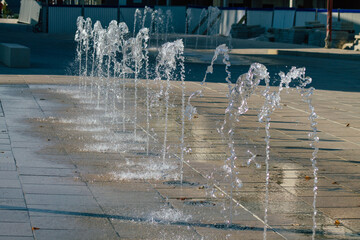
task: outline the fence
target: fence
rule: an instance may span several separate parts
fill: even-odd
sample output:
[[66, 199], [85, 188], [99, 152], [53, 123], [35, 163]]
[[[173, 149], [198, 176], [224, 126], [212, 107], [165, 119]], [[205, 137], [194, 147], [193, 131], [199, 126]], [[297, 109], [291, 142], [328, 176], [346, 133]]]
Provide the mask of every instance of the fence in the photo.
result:
[[[166, 10], [172, 11], [172, 28], [175, 33], [203, 34], [207, 34], [209, 25], [212, 31], [226, 36], [230, 35], [231, 25], [238, 22], [246, 15], [247, 25], [259, 25], [266, 28], [273, 28], [286, 29], [294, 27], [305, 26], [305, 22], [313, 21], [317, 20], [321, 23], [326, 24], [327, 13], [326, 9], [257, 9], [235, 8], [221, 8], [221, 15], [217, 16], [208, 23], [208, 17], [205, 8], [191, 7], [173, 7], [155, 6], [157, 10], [161, 9], [166, 18]], [[85, 6], [83, 10], [80, 6], [49, 6], [48, 29], [48, 33], [74, 33], [76, 29], [76, 18], [84, 13], [84, 17], [91, 17], [93, 21], [100, 20], [103, 26], [107, 26], [110, 21], [114, 19], [126, 22], [130, 30], [133, 31], [134, 23], [134, 14], [137, 7], [128, 7], [122, 6], [118, 7], [89, 6]], [[356, 33], [360, 32], [360, 10], [347, 10], [341, 9], [333, 13], [333, 21], [339, 21], [352, 22]], [[147, 19], [147, 28], [150, 24]], [[139, 8], [142, 12], [144, 8]], [[190, 13], [189, 17], [186, 13]]]

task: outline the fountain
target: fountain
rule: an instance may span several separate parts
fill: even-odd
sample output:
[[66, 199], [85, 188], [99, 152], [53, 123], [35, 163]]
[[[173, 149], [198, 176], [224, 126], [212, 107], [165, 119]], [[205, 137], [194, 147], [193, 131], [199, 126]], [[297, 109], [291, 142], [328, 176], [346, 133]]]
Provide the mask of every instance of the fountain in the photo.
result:
[[195, 49], [198, 49], [198, 37], [200, 34], [200, 29], [202, 25], [203, 24], [205, 19], [208, 15], [208, 12], [206, 8], [203, 8], [200, 15], [199, 20], [199, 22], [197, 28], [197, 34], [196, 38]]
[[[186, 12], [186, 16], [185, 29], [185, 35], [188, 35], [189, 34], [189, 30], [191, 25], [192, 15], [191, 8], [188, 8]], [[187, 38], [186, 36], [184, 45], [187, 46]]]
[[[319, 140], [317, 135], [316, 120], [317, 116], [312, 103], [313, 88], [307, 88], [312, 79], [305, 76], [305, 68], [293, 68], [287, 73], [279, 72], [280, 83], [276, 91], [270, 91], [270, 76], [266, 67], [258, 63], [253, 63], [247, 72], [239, 76], [234, 84], [231, 80], [229, 49], [225, 44], [218, 46], [201, 82], [201, 88], [190, 94], [186, 103], [184, 54], [184, 47], [182, 39], [165, 43], [158, 49], [153, 81], [150, 69], [148, 49], [149, 35], [149, 28], [142, 28], [136, 33], [137, 17], [142, 13], [136, 10], [135, 14], [133, 38], [125, 39], [129, 31], [125, 23], [110, 22], [108, 29], [103, 29], [99, 21], [92, 28], [90, 20], [79, 17], [77, 24], [78, 28], [75, 39], [78, 43], [77, 52], [77, 61], [79, 65], [79, 76], [86, 77], [90, 74], [90, 95], [92, 100], [93, 85], [97, 85], [97, 100], [94, 104], [100, 109], [103, 105], [106, 112], [108, 105], [108, 101], [112, 94], [113, 104], [112, 118], [122, 118], [122, 129], [125, 133], [126, 122], [133, 123], [133, 135], [131, 139], [135, 145], [146, 144], [146, 159], [155, 156], [160, 156], [163, 165], [153, 164], [164, 171], [156, 176], [168, 180], [166, 171], [174, 168], [166, 166], [168, 160], [177, 154], [169, 150], [168, 135], [169, 115], [172, 105], [170, 101], [172, 81], [180, 80], [181, 96], [181, 103], [179, 116], [181, 129], [177, 149], [180, 149], [178, 174], [173, 176], [175, 180], [179, 179], [182, 186], [184, 179], [184, 169], [186, 146], [185, 132], [186, 134], [185, 119], [191, 121], [198, 112], [192, 104], [193, 98], [202, 98], [208, 76], [214, 72], [214, 65], [219, 56], [223, 56], [222, 62], [225, 66], [225, 82], [228, 88], [227, 97], [227, 105], [223, 112], [224, 119], [218, 131], [226, 143], [228, 156], [224, 161], [222, 169], [217, 169], [223, 176], [222, 181], [226, 181], [229, 187], [225, 191], [229, 205], [227, 206], [228, 218], [225, 223], [227, 228], [233, 228], [236, 204], [234, 192], [240, 190], [243, 185], [237, 167], [239, 159], [234, 136], [235, 130], [249, 109], [250, 99], [255, 95], [263, 98], [264, 102], [259, 110], [258, 121], [264, 123], [265, 135], [265, 194], [264, 205], [265, 209], [263, 222], [264, 226], [263, 238], [267, 239], [268, 219], [269, 191], [270, 176], [269, 172], [270, 162], [270, 133], [271, 117], [274, 111], [281, 106], [281, 92], [290, 88], [290, 82], [295, 85], [302, 99], [309, 107], [311, 131], [309, 137], [313, 151], [311, 158], [314, 178], [313, 223], [313, 239], [316, 233], [316, 219], [317, 173], [316, 158], [318, 150], [317, 144]], [[164, 126], [163, 133], [160, 137], [151, 133], [151, 112], [156, 112]], [[145, 9], [143, 14], [142, 27], [144, 26], [147, 13], [151, 13], [152, 22], [150, 28], [154, 25], [156, 34], [160, 34], [159, 27], [160, 20], [153, 22], [157, 15], [162, 16], [161, 11], [152, 11]], [[145, 104], [146, 110], [142, 111], [139, 90], [142, 86], [145, 81]], [[257, 155], [248, 149], [246, 152], [250, 155], [247, 164], [255, 163], [257, 168], [261, 166], [256, 159]], [[216, 19], [210, 15], [218, 15], [216, 10], [209, 9], [208, 31]], [[79, 90], [86, 89], [87, 81], [79, 81]], [[146, 142], [138, 141], [140, 135], [138, 131], [146, 135]], [[159, 152], [150, 147], [150, 138], [154, 146], [159, 142]], [[133, 92], [133, 97], [131, 101], [127, 100], [131, 94], [126, 94], [131, 88]], [[208, 187], [213, 191], [220, 188], [215, 184]], [[154, 171], [154, 167], [146, 166], [146, 171]], [[88, 71], [88, 62], [92, 62], [91, 72]], [[146, 118], [145, 127], [142, 127], [142, 117]], [[120, 114], [116, 114], [118, 106], [122, 107]], [[171, 21], [167, 11], [167, 24]], [[145, 77], [144, 81], [140, 80], [142, 72]], [[131, 87], [126, 82], [130, 76]], [[117, 80], [121, 82], [121, 87], [116, 84]], [[148, 172], [147, 179], [153, 176]], [[159, 89], [150, 87], [155, 84]], [[152, 106], [152, 100], [158, 103]], [[116, 125], [117, 121], [113, 120], [112, 124]], [[137, 164], [143, 167], [147, 164]], [[128, 172], [128, 176], [135, 176]], [[204, 10], [201, 15], [206, 15]], [[106, 71], [102, 70], [106, 65]]]
[[[208, 12], [207, 21], [206, 35], [209, 36], [211, 36], [218, 33], [219, 26], [220, 22], [218, 17], [221, 12], [219, 9], [220, 8], [209, 6], [207, 12]], [[208, 48], [208, 40], [209, 38], [207, 36], [206, 41], [206, 48]], [[213, 38], [211, 38], [211, 43], [213, 40]], [[216, 44], [217, 46], [217, 41]]]
[[184, 59], [183, 55], [184, 47], [182, 40], [178, 40], [174, 42], [169, 42], [164, 44], [159, 51], [158, 60], [155, 70], [157, 80], [161, 81], [160, 69], [163, 69], [163, 75], [166, 79], [166, 88], [164, 93], [165, 101], [164, 137], [163, 143], [162, 158], [164, 163], [166, 161], [167, 147], [167, 135], [169, 103], [170, 85], [170, 80], [174, 80], [174, 71], [176, 70], [178, 63], [180, 66], [180, 77], [182, 89], [182, 103], [181, 110], [182, 108], [181, 127], [181, 142], [180, 146], [181, 156], [180, 163], [181, 161], [180, 173], [181, 183], [183, 179], [183, 172], [182, 168], [184, 159], [184, 123], [185, 119], [184, 114], [185, 110], [185, 84], [184, 82], [185, 78]]

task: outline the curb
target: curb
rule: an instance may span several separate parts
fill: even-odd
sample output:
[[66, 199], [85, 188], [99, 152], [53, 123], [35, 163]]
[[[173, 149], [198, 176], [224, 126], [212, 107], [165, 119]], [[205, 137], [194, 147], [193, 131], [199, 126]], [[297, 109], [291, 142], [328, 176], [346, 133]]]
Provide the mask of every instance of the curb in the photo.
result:
[[279, 55], [298, 56], [306, 57], [321, 58], [330, 58], [346, 60], [360, 60], [360, 53], [358, 54], [345, 54], [337, 53], [309, 52], [300, 51], [284, 50], [278, 50], [272, 49], [267, 53], [271, 54], [269, 53], [275, 54], [276, 51], [278, 53], [275, 55]]

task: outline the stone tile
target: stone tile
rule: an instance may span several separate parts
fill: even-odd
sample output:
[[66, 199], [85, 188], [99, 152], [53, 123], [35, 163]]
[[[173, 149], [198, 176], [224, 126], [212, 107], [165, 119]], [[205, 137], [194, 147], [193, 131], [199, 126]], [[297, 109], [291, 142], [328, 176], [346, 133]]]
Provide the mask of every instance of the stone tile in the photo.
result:
[[114, 231], [105, 230], [101, 229], [101, 225], [95, 229], [91, 229], [83, 230], [79, 229], [73, 230], [58, 230], [44, 229], [36, 230], [34, 233], [35, 238], [40, 240], [57, 239], [86, 239], [91, 240], [106, 239], [110, 240], [114, 239], [120, 239]]
[[15, 209], [11, 210], [0, 210], [0, 222], [9, 222], [22, 223], [20, 222], [26, 223], [30, 222], [30, 221], [27, 210], [26, 209], [22, 210]]
[[154, 192], [131, 191], [130, 191], [122, 191], [117, 194], [97, 195], [97, 199], [99, 203], [114, 204], [118, 203], [127, 204], [125, 203], [131, 204], [135, 204], [139, 203], [143, 204], [152, 203], [164, 202], [164, 200], [158, 193]]
[[44, 194], [25, 194], [25, 198], [28, 205], [40, 204], [47, 205], [83, 205], [90, 206], [94, 205], [96, 206], [97, 204], [95, 200], [92, 196], [72, 195], [68, 195], [56, 194], [52, 195]]
[[82, 216], [91, 217], [99, 217], [103, 216], [103, 212], [101, 208], [99, 206], [95, 205], [87, 205], [79, 203], [79, 204], [66, 205], [64, 204], [59, 205], [49, 204], [41, 204], [27, 205], [28, 207], [30, 217], [84, 217]]
[[32, 235], [33, 237], [31, 228], [30, 223], [19, 222], [19, 223], [14, 222], [12, 223], [5, 222], [1, 222], [0, 227], [0, 236], [4, 235], [7, 236], [13, 236], [17, 237], [22, 236], [26, 236], [31, 237]]
[[[251, 240], [262, 239], [263, 237], [263, 228], [259, 228], [243, 230], [236, 231], [236, 230], [219, 229], [215, 229], [203, 228], [198, 227], [194, 229], [205, 239], [212, 239], [216, 240], [225, 239], [229, 239], [233, 240], [240, 239], [247, 239]], [[267, 235], [267, 239], [284, 239], [272, 231], [268, 231]], [[298, 239], [306, 239], [303, 235]]]
[[0, 240], [31, 240], [35, 239], [33, 237], [29, 237], [15, 236], [0, 236]]
[[10, 141], [9, 138], [0, 138], [0, 145], [10, 145]]
[[106, 230], [110, 232], [113, 230], [112, 227], [107, 218], [90, 217], [82, 216], [54, 216], [48, 217], [50, 216], [31, 216], [31, 225], [41, 229], [54, 230], [88, 230], [101, 228], [101, 230]]
[[0, 199], [0, 210], [5, 209], [23, 209], [26, 207], [24, 199]]
[[1, 172], [10, 171], [16, 171], [16, 168], [15, 163], [0, 163], [0, 170]]
[[23, 190], [25, 194], [35, 194], [56, 195], [84, 195], [90, 196], [92, 195], [87, 186], [69, 185], [61, 185], [51, 184], [53, 185], [47, 184], [39, 184], [41, 185], [35, 184], [23, 184]]
[[[355, 207], [359, 207], [360, 209], [360, 197], [343, 197], [339, 196], [335, 197], [330, 196], [328, 197], [317, 197], [317, 202], [316, 200], [317, 207], [322, 208], [329, 208], [333, 207], [335, 208], [339, 208], [350, 207], [348, 208]], [[313, 199], [312, 197], [302, 197], [302, 199], [310, 204], [312, 203]]]
[[0, 156], [0, 164], [15, 164], [15, 161], [13, 157], [12, 156], [8, 157], [10, 156]]
[[335, 219], [358, 219], [360, 212], [360, 207], [339, 207], [321, 208], [319, 206], [318, 210], [321, 211]]
[[43, 176], [62, 177], [71, 177], [75, 175], [76, 174], [75, 172], [76, 170], [68, 168], [54, 168], [36, 167], [19, 167], [18, 170], [20, 174], [20, 175], [37, 176]]
[[0, 188], [21, 188], [20, 181], [18, 180], [2, 179], [0, 182]]
[[186, 197], [189, 198], [206, 198], [207, 196], [207, 194], [205, 190], [202, 190], [197, 187], [196, 188], [192, 188], [174, 189], [156, 189], [160, 192], [159, 193], [168, 198], [173, 199]]
[[16, 180], [19, 179], [18, 174], [18, 172], [16, 171], [0, 171], [0, 179]]
[[24, 198], [22, 189], [18, 188], [0, 188], [0, 199], [15, 199], [17, 198], [22, 199]]
[[196, 233], [193, 228], [185, 226], [171, 225], [166, 225], [154, 223], [146, 222], [132, 222], [116, 221], [112, 221], [115, 229], [119, 233], [120, 238], [129, 239], [198, 239], [201, 237]]
[[[9, 139], [9, 135], [6, 133], [4, 133], [0, 132], [0, 139], [6, 139], [4, 140]], [[4, 127], [0, 127], [2, 129], [6, 128]]]
[[340, 223], [346, 226], [347, 227], [348, 227], [354, 231], [358, 233], [360, 232], [360, 218], [356, 218], [352, 219], [339, 219]]
[[[32, 184], [41, 185], [45, 184], [52, 185], [68, 185], [83, 186], [86, 184], [85, 183], [81, 181], [80, 177], [75, 177], [77, 176], [71, 177], [63, 177], [53, 176], [33, 175], [20, 175], [20, 179], [23, 184]], [[1, 177], [1, 172], [0, 175]]]

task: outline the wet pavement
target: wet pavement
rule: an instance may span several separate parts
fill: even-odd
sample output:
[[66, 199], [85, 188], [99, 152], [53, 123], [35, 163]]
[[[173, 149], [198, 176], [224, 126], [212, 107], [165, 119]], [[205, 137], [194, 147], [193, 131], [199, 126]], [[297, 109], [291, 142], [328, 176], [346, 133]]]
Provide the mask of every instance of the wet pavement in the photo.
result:
[[[134, 141], [132, 130], [132, 84], [128, 86], [128, 98], [126, 132], [122, 131], [121, 115], [115, 122], [103, 109], [98, 109], [79, 93], [72, 63], [75, 55], [73, 36], [40, 34], [5, 30], [0, 26], [1, 41], [23, 44], [31, 48], [31, 69], [14, 69], [0, 65], [0, 210], [0, 239], [263, 239], [265, 203], [265, 137], [264, 125], [257, 123], [257, 114], [264, 100], [258, 94], [252, 97], [249, 111], [236, 126], [234, 139], [238, 158], [236, 165], [243, 186], [229, 198], [229, 185], [222, 168], [229, 153], [227, 144], [216, 131], [223, 121], [227, 100], [227, 86], [221, 83], [225, 77], [223, 64], [215, 65], [213, 76], [209, 74], [203, 97], [194, 99], [193, 105], [197, 107], [198, 113], [185, 127], [187, 152], [185, 156], [184, 183], [182, 187], [171, 179], [178, 176], [180, 124], [180, 82], [173, 82], [169, 123], [169, 152], [172, 156], [165, 165], [160, 159], [162, 137], [164, 132], [163, 109], [154, 110], [151, 123], [150, 158], [145, 155], [145, 104], [142, 97], [139, 103], [138, 138]], [[360, 104], [360, 71], [358, 67], [358, 53], [339, 50], [326, 50], [309, 46], [272, 43], [249, 40], [234, 40], [231, 58], [233, 79], [247, 71], [251, 62], [265, 63], [273, 77], [280, 71], [287, 72], [291, 66], [306, 67], [316, 89], [312, 104], [319, 116], [318, 123], [320, 141], [318, 157], [319, 177], [317, 201], [317, 226], [316, 239], [360, 239]], [[310, 159], [312, 154], [307, 135], [310, 130], [307, 105], [302, 102], [295, 90], [282, 94], [282, 107], [272, 114], [268, 221], [267, 239], [311, 239], [313, 223], [313, 172]], [[209, 50], [186, 50], [187, 95], [198, 89], [213, 52]], [[227, 228], [230, 200], [236, 208], [232, 226]], [[245, 163], [250, 157], [248, 150], [256, 154], [260, 169]], [[201, 37], [200, 45], [221, 43], [229, 40], [223, 38], [207, 40]], [[192, 37], [185, 42], [190, 46], [194, 44], [196, 39]], [[144, 90], [142, 86], [139, 95], [144, 96]]]
[[[236, 164], [243, 187], [234, 193], [233, 199], [228, 198], [229, 182], [224, 177], [222, 167], [229, 154], [228, 146], [216, 129], [224, 118], [223, 114], [227, 104], [227, 85], [218, 83], [207, 83], [203, 96], [192, 101], [198, 112], [185, 128], [185, 145], [192, 149], [185, 155], [184, 176], [184, 186], [178, 184], [171, 179], [177, 176], [180, 128], [180, 82], [173, 82], [169, 120], [169, 161], [165, 164], [159, 160], [164, 126], [162, 109], [155, 110], [151, 123], [150, 158], [145, 155], [145, 102], [139, 101], [138, 139], [134, 142], [132, 131], [132, 85], [128, 84], [128, 96], [126, 132], [122, 131], [121, 116], [114, 125], [112, 118], [106, 115], [103, 109], [96, 109], [83, 95], [78, 93], [77, 79], [69, 76], [51, 75], [0, 75], [0, 95], [2, 110], [0, 117], [0, 239], [263, 239], [265, 203], [264, 125], [257, 122], [257, 113], [263, 102], [261, 95], [254, 95], [249, 104], [250, 110], [236, 126], [234, 139], [238, 158]], [[319, 116], [318, 123], [320, 141], [318, 157], [319, 177], [317, 203], [317, 228], [316, 239], [360, 239], [360, 166], [359, 162], [360, 144], [360, 106], [357, 101], [360, 97], [360, 93], [335, 91], [317, 90], [312, 101]], [[282, 109], [277, 109], [271, 116], [271, 141], [270, 176], [267, 239], [311, 239], [312, 229], [313, 178], [310, 158], [312, 153], [307, 136], [310, 130], [307, 105], [303, 103], [295, 90], [282, 94]], [[260, 169], [245, 164], [249, 158], [248, 149], [256, 154]], [[236, 211], [231, 228], [225, 223], [229, 218], [228, 207], [232, 200]], [[186, 82], [187, 95], [201, 88], [200, 84], [196, 82]], [[143, 96], [145, 90], [141, 86], [139, 94]]]

